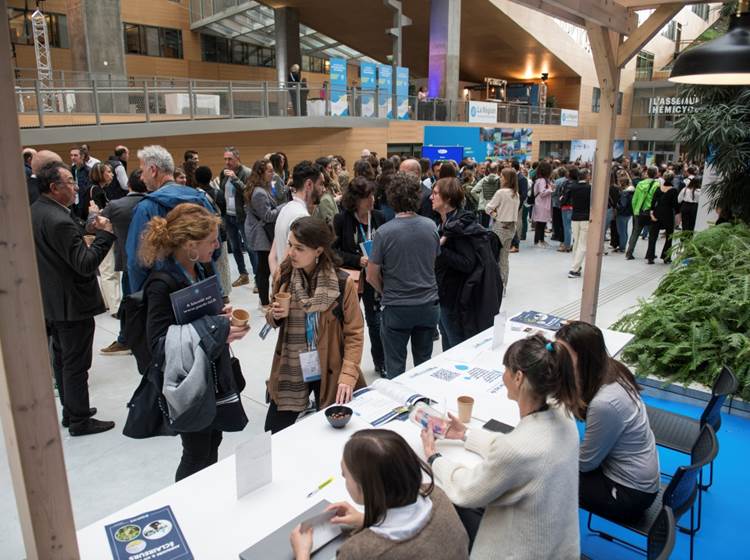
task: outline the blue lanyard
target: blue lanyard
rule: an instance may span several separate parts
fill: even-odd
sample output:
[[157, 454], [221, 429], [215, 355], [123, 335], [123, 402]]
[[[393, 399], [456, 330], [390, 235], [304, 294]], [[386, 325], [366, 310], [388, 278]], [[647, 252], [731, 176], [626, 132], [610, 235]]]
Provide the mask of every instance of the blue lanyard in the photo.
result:
[[318, 324], [318, 312], [314, 312], [305, 314], [306, 336], [308, 351], [312, 351], [316, 350], [316, 344]]
[[204, 279], [203, 269], [200, 267], [195, 268], [197, 274], [198, 280], [194, 280], [180, 263], [175, 260], [174, 262], [183, 275], [188, 281], [191, 285], [199, 281]]

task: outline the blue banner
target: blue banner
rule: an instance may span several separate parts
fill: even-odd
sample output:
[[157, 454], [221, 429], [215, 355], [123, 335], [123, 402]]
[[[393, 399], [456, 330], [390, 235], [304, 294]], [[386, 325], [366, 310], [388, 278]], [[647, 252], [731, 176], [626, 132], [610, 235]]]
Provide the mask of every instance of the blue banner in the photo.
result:
[[347, 63], [345, 59], [337, 58], [330, 58], [330, 104], [332, 116], [348, 116], [347, 75]]
[[409, 101], [408, 97], [409, 81], [409, 72], [408, 68], [401, 67], [397, 67], [396, 76], [396, 91], [398, 111], [398, 119], [409, 119]]
[[378, 110], [378, 118], [393, 118], [391, 98], [392, 96], [392, 84], [393, 74], [391, 66], [383, 65], [378, 65], [378, 101], [379, 105]]
[[375, 97], [373, 94], [377, 86], [377, 65], [373, 63], [361, 62], [360, 67], [361, 111], [359, 113], [360, 116], [369, 118], [376, 117], [376, 110], [374, 102]]
[[423, 144], [437, 146], [454, 146], [458, 145], [464, 147], [464, 157], [471, 157], [478, 161], [505, 159], [516, 159], [521, 162], [531, 157], [532, 141], [532, 128], [497, 128], [430, 126], [425, 126]]

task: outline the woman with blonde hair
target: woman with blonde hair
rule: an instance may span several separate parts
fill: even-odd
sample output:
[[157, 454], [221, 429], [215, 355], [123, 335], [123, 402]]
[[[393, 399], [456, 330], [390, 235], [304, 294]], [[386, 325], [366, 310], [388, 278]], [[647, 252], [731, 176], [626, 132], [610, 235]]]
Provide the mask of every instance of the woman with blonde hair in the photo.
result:
[[[228, 344], [243, 338], [250, 328], [230, 325], [232, 308], [226, 305], [220, 315], [200, 317], [187, 325], [179, 325], [174, 313], [170, 294], [212, 276], [211, 256], [219, 244], [219, 226], [222, 220], [198, 204], [184, 203], [177, 206], [164, 217], [155, 217], [146, 225], [139, 251], [139, 258], [143, 265], [153, 269], [142, 290], [147, 306], [146, 333], [153, 362], [161, 364], [162, 394], [168, 406], [171, 427], [180, 434], [183, 446], [182, 457], [175, 477], [178, 481], [216, 462], [223, 431], [241, 431], [248, 422], [239, 397], [242, 380], [233, 374]], [[179, 392], [196, 379], [203, 379], [203, 391], [195, 391], [195, 385], [191, 385], [191, 395]]]
[[501, 243], [501, 249], [499, 262], [500, 272], [505, 293], [507, 291], [509, 272], [509, 256], [512, 240], [515, 236], [519, 204], [518, 179], [517, 172], [511, 167], [505, 167], [500, 174], [500, 187], [487, 205], [485, 210], [494, 220], [492, 228], [499, 238]]

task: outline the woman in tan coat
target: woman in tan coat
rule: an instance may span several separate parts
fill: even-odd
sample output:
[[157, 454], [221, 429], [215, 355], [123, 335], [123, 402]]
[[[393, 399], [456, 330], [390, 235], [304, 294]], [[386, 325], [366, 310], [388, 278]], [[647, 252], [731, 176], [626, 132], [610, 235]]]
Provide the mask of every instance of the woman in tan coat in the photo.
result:
[[265, 431], [277, 432], [293, 424], [300, 413], [307, 408], [310, 391], [314, 392], [317, 408], [323, 408], [335, 403], [344, 404], [351, 400], [353, 391], [365, 385], [360, 368], [364, 336], [364, 323], [358, 299], [357, 288], [349, 276], [338, 269], [332, 249], [333, 233], [323, 221], [312, 217], [304, 217], [295, 221], [290, 228], [288, 255], [274, 277], [273, 294], [288, 295], [285, 299], [275, 297], [266, 317], [271, 326], [280, 328], [270, 377], [267, 383], [269, 407], [265, 423]]

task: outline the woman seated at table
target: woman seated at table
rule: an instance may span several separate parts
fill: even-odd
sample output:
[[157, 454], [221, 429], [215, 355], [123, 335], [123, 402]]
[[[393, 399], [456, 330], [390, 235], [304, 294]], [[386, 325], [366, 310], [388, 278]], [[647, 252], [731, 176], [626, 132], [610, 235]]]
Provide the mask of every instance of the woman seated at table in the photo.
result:
[[572, 415], [580, 408], [571, 356], [562, 345], [549, 342], [539, 334], [512, 343], [503, 357], [504, 372], [503, 377], [509, 399], [517, 403], [521, 420], [512, 432], [505, 434], [467, 427], [452, 415], [445, 438], [465, 441], [465, 448], [480, 455], [483, 461], [472, 468], [438, 454], [435, 438], [431, 431], [422, 430], [422, 443], [437, 482], [456, 506], [472, 541], [471, 558], [482, 560], [500, 558], [529, 559], [579, 559], [578, 471], [578, 433]]
[[602, 332], [597, 327], [584, 322], [574, 321], [562, 327], [557, 333], [557, 340], [569, 350], [576, 368], [580, 395], [584, 407], [578, 417], [587, 423], [580, 449], [580, 506], [593, 513], [600, 513], [608, 518], [626, 521], [636, 519], [650, 506], [656, 497], [660, 486], [658, 454], [646, 410], [633, 374], [620, 362], [608, 356]]
[[[341, 466], [347, 490], [355, 503], [364, 507], [364, 514], [347, 502], [334, 503], [327, 509], [337, 511], [331, 523], [353, 528], [354, 532], [338, 550], [337, 560], [368, 560], [379, 558], [394, 560], [430, 559], [437, 560], [468, 560], [468, 538], [454, 508], [443, 491], [433, 485], [431, 468], [421, 460], [400, 435], [389, 430], [374, 429], [356, 432], [345, 445]], [[297, 560], [309, 560], [313, 539], [313, 529], [303, 532], [299, 525], [292, 533], [290, 540]], [[430, 478], [429, 484], [423, 484], [423, 472]]]
[[[144, 287], [147, 304], [146, 330], [152, 356], [160, 356], [162, 344], [165, 352], [164, 373], [164, 391], [167, 402], [171, 404], [168, 393], [173, 385], [169, 379], [180, 379], [199, 372], [193, 371], [202, 363], [211, 363], [211, 368], [201, 374], [207, 379], [213, 374], [216, 405], [215, 417], [199, 429], [188, 429], [188, 424], [194, 426], [198, 417], [204, 422], [206, 408], [194, 382], [192, 396], [183, 393], [180, 398], [183, 422], [174, 416], [172, 427], [180, 433], [183, 448], [182, 457], [176, 473], [176, 482], [217, 462], [219, 446], [222, 440], [222, 431], [241, 431], [248, 422], [238, 394], [240, 390], [232, 370], [228, 343], [242, 339], [250, 328], [230, 326], [231, 307], [225, 306], [221, 317], [202, 317], [192, 322], [192, 330], [200, 339], [171, 331], [170, 327], [178, 326], [169, 294], [202, 280], [213, 273], [210, 265], [213, 253], [219, 245], [218, 228], [222, 220], [197, 204], [183, 203], [171, 210], [165, 218], [155, 217], [147, 224], [139, 251], [139, 259], [146, 267], [153, 267], [158, 261], [161, 265], [157, 273], [152, 272]], [[185, 362], [180, 350], [187, 355], [192, 342], [195, 359], [192, 365]], [[198, 359], [198, 345], [208, 361]], [[162, 275], [169, 275], [171, 282]], [[209, 263], [205, 269], [201, 263]]]
[[291, 296], [288, 308], [275, 298], [265, 318], [272, 327], [281, 327], [266, 391], [270, 401], [265, 423], [265, 431], [277, 432], [295, 423], [299, 414], [307, 408], [310, 392], [314, 392], [317, 408], [324, 408], [334, 403], [343, 404], [351, 401], [353, 390], [365, 386], [360, 367], [363, 349], [364, 327], [356, 286], [347, 273], [339, 270], [332, 248], [333, 232], [322, 220], [312, 217], [301, 217], [291, 225], [288, 241], [288, 256], [281, 264], [274, 278], [273, 295], [281, 293]]

